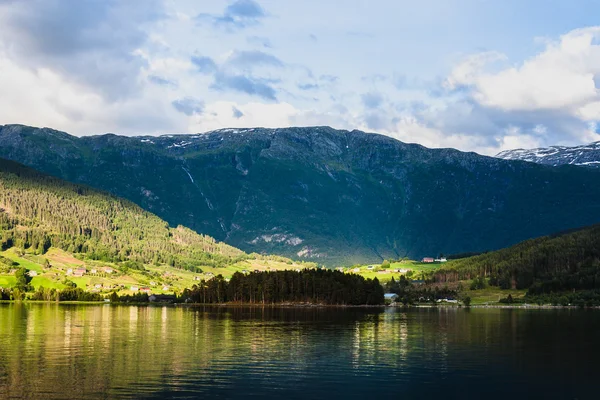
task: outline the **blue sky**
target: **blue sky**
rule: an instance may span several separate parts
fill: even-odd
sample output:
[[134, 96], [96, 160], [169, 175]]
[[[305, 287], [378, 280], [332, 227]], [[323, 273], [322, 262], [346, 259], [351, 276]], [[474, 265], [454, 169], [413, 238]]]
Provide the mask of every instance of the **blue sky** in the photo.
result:
[[368, 1], [360, 0], [236, 0], [232, 1], [150, 0], [125, 2], [113, 0], [0, 0], [0, 123], [18, 123], [51, 127], [79, 135], [111, 132], [125, 134], [193, 133], [228, 127], [329, 125], [337, 128], [366, 130], [433, 147], [452, 147], [491, 155], [508, 148], [584, 143], [600, 139], [597, 126], [600, 114], [600, 30], [594, 17], [600, 14], [600, 0], [509, 0], [501, 1], [475, 0]]

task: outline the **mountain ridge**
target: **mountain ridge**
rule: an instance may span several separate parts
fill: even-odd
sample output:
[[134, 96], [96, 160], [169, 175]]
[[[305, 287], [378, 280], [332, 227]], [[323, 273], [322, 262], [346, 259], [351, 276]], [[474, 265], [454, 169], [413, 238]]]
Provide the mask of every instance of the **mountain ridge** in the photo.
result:
[[261, 128], [231, 128], [200, 134], [125, 137], [113, 134], [77, 137], [22, 125], [0, 126], [0, 156], [20, 161], [37, 169], [73, 182], [87, 184], [125, 198], [160, 216], [174, 226], [181, 224], [250, 252], [267, 252], [330, 265], [380, 261], [384, 258], [413, 257], [497, 249], [531, 238], [600, 221], [600, 190], [591, 185], [599, 176], [597, 171], [575, 167], [551, 167], [466, 153], [453, 149], [429, 149], [417, 144], [407, 144], [386, 136], [358, 131], [342, 131], [327, 127], [265, 129]]

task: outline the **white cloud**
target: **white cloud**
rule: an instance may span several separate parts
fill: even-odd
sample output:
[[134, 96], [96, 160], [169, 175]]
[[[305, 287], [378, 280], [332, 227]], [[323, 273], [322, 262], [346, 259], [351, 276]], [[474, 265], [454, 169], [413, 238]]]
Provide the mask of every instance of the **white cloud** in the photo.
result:
[[480, 104], [505, 110], [538, 110], [543, 109], [558, 110], [566, 110], [574, 114], [588, 112], [585, 116], [589, 118], [589, 110], [579, 111], [590, 103], [600, 100], [599, 92], [595, 85], [594, 77], [600, 73], [600, 45], [596, 42], [600, 35], [600, 26], [572, 31], [562, 36], [559, 41], [548, 42], [544, 51], [519, 65], [489, 73], [486, 69], [491, 62], [507, 59], [498, 53], [484, 53], [469, 57], [455, 68], [447, 81], [447, 85], [452, 88], [464, 85], [472, 89], [473, 96]]
[[84, 135], [111, 132], [127, 134], [144, 133], [157, 133], [175, 129], [182, 126], [175, 110], [171, 109], [168, 100], [162, 101], [159, 95], [150, 88], [145, 89], [144, 96], [118, 102], [108, 101], [102, 96], [86, 86], [71, 82], [49, 69], [41, 68], [35, 71], [24, 69], [0, 55], [0, 86], [3, 92], [11, 95], [0, 95], [0, 123], [21, 123], [36, 126], [44, 126], [66, 131], [78, 135]]
[[488, 145], [484, 139], [478, 136], [459, 133], [449, 134], [439, 129], [424, 125], [419, 120], [412, 116], [403, 116], [396, 121], [392, 126], [379, 132], [408, 143], [417, 143], [432, 148], [453, 148], [474, 151], [481, 154], [492, 155], [497, 153], [497, 145]]

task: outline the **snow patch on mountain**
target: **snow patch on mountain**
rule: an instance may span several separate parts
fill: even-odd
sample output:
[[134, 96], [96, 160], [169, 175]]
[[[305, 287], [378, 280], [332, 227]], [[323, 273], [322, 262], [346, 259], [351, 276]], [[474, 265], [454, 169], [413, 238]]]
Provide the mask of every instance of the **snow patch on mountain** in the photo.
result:
[[518, 160], [532, 162], [540, 164], [556, 166], [561, 165], [573, 165], [593, 167], [600, 167], [600, 142], [595, 142], [590, 144], [571, 147], [563, 146], [553, 146], [546, 148], [508, 150], [498, 153], [495, 157], [508, 160]]
[[285, 243], [292, 246], [297, 246], [304, 242], [299, 238], [289, 234], [285, 234], [277, 233], [278, 234], [266, 235], [262, 235], [253, 239], [250, 243], [253, 244], [258, 244], [259, 242], [272, 243]]

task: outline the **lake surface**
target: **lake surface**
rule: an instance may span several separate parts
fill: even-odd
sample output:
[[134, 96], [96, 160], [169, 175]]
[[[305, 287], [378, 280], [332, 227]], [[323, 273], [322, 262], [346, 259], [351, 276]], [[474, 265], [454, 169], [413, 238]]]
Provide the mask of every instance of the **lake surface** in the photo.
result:
[[596, 399], [600, 396], [597, 382], [600, 369], [600, 311], [571, 310], [435, 309], [253, 308], [217, 307], [136, 307], [39, 304], [0, 304], [0, 398], [281, 398], [321, 398], [370, 399], [385, 398], [426, 399], [512, 399], [519, 398]]

